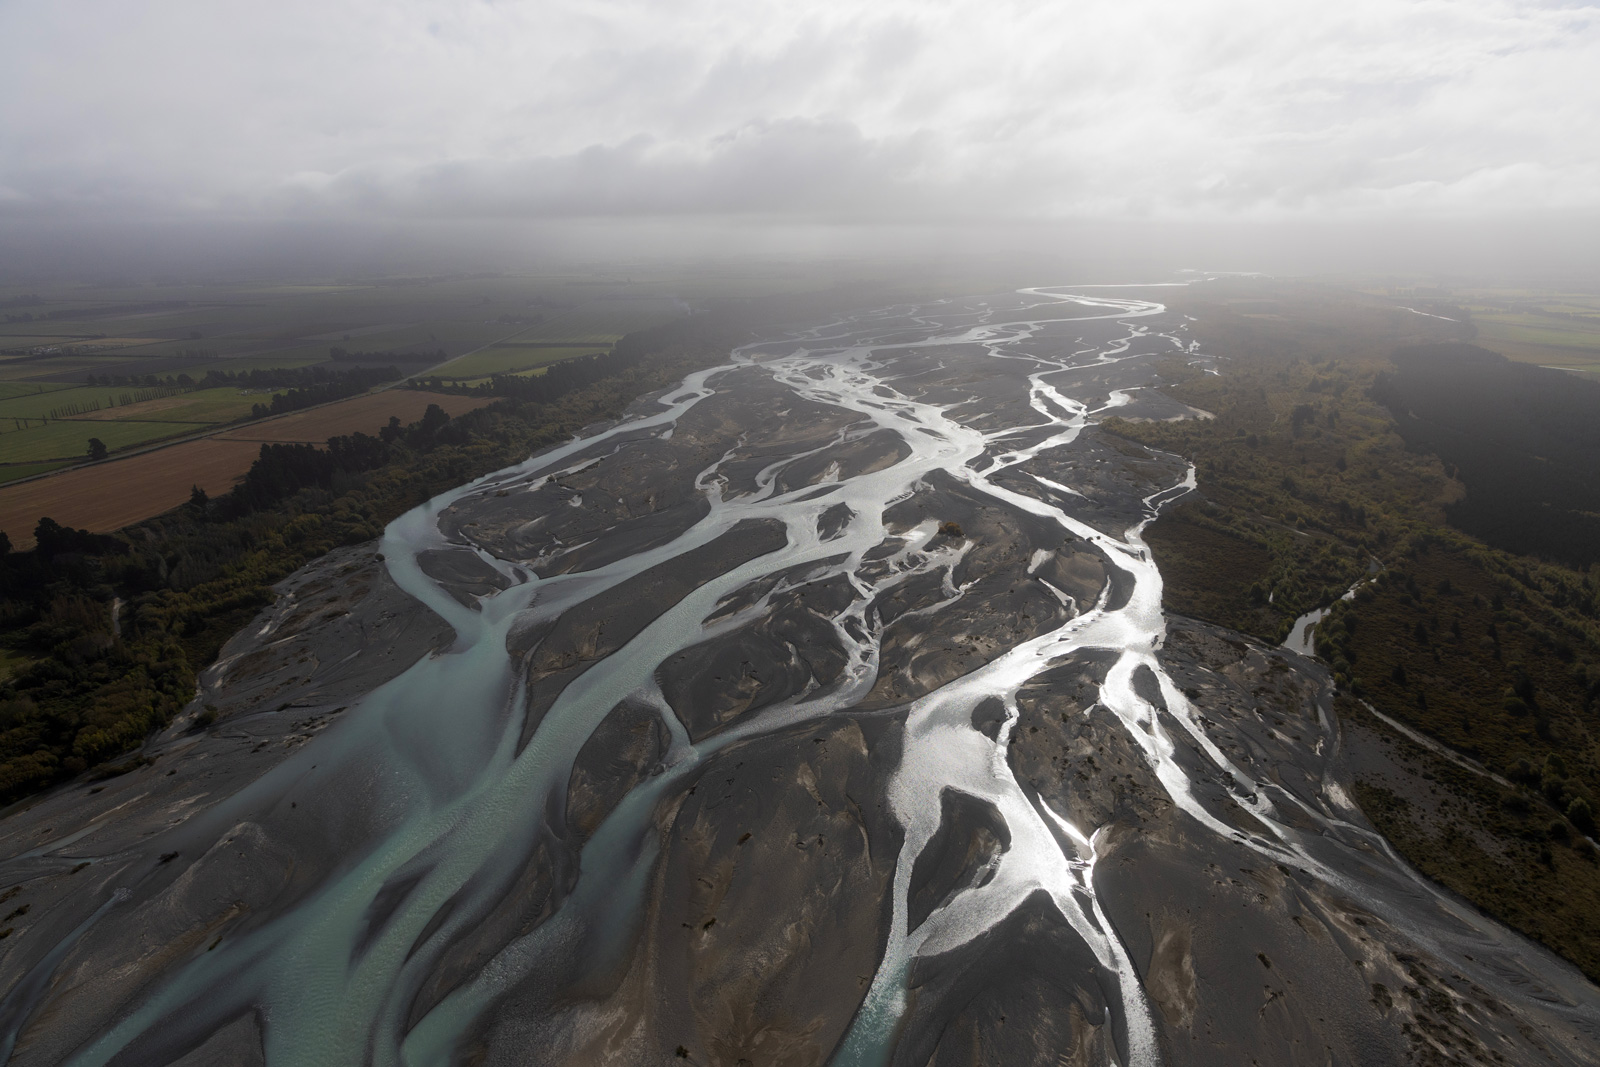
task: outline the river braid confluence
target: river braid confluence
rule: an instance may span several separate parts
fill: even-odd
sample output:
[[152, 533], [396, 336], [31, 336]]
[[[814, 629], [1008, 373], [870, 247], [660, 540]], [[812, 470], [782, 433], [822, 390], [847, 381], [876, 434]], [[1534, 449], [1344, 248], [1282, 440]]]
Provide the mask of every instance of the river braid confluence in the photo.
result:
[[[1600, 1045], [1600, 998], [1574, 969], [1437, 890], [1407, 868], [1350, 802], [1328, 678], [1312, 660], [1162, 612], [1162, 577], [1140, 535], [1161, 508], [1195, 490], [1192, 466], [1097, 433], [1096, 416], [1203, 417], [1150, 390], [1156, 361], [1178, 357], [1226, 373], [1160, 302], [1086, 286], [887, 309], [744, 347], [613, 424], [430, 501], [390, 524], [378, 548], [317, 564], [228, 649], [205, 683], [249, 739], [243, 748], [173, 730], [157, 744], [232, 785], [137, 788], [110, 807], [79, 792], [26, 813], [55, 836], [9, 860], [9, 877], [76, 878], [47, 945], [5, 959], [4, 1043], [12, 1062], [73, 1065], [262, 1062], [279, 1067], [509, 1063], [941, 1064], [1384, 1063], [1475, 1048], [1508, 1063], [1591, 1064]], [[265, 764], [248, 726], [293, 710], [308, 722]], [[335, 611], [307, 609], [313, 595], [344, 597]]]

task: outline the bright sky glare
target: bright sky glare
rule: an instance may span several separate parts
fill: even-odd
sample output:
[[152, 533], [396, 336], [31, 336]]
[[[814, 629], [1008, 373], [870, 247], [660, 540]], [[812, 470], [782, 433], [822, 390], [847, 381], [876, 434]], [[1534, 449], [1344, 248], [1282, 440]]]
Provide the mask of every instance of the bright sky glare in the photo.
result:
[[21, 217], [565, 218], [727, 216], [825, 222], [1131, 218], [1201, 221], [1476, 216], [1600, 208], [1600, 5], [1554, 0], [1354, 0], [1317, 4], [1261, 0], [914, 0], [753, 2], [749, 0], [275, 0], [271, 3], [230, 0], [10, 0], [0, 6], [0, 214]]

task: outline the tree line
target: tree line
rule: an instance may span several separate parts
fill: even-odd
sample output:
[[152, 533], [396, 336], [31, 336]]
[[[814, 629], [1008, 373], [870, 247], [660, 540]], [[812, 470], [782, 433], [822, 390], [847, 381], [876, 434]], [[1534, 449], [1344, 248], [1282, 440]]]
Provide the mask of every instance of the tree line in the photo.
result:
[[481, 384], [468, 386], [434, 377], [418, 381], [418, 386], [432, 391], [479, 396], [506, 397], [529, 403], [544, 403], [608, 377], [637, 367], [642, 359], [660, 347], [684, 343], [702, 329], [699, 319], [686, 318], [622, 337], [609, 352], [580, 356], [551, 363], [538, 375], [495, 374]]
[[[1490, 846], [1469, 853], [1459, 837], [1440, 836], [1440, 820], [1372, 781], [1356, 780], [1357, 797], [1368, 816], [1425, 873], [1600, 976], [1600, 942], [1593, 937], [1590, 902], [1600, 890], [1600, 854], [1589, 846], [1600, 785], [1600, 574], [1527, 554], [1513, 554], [1460, 531], [1451, 470], [1466, 484], [1468, 500], [1510, 490], [1546, 513], [1568, 500], [1539, 500], [1534, 487], [1504, 487], [1494, 466], [1469, 466], [1460, 451], [1435, 453], [1423, 445], [1441, 426], [1461, 431], [1480, 418], [1484, 439], [1496, 448], [1548, 452], [1556, 468], [1575, 465], [1590, 429], [1560, 413], [1583, 411], [1585, 383], [1569, 377], [1539, 382], [1520, 394], [1497, 356], [1461, 345], [1344, 361], [1284, 358], [1276, 346], [1236, 344], [1224, 375], [1202, 375], [1176, 361], [1160, 368], [1177, 399], [1215, 414], [1213, 419], [1154, 424], [1107, 420], [1104, 426], [1125, 437], [1192, 458], [1201, 494], [1164, 511], [1144, 534], [1164, 577], [1164, 608], [1249, 632], [1277, 644], [1301, 612], [1332, 605], [1315, 632], [1316, 655], [1326, 663], [1338, 690], [1339, 714], [1363, 722], [1366, 704], [1435, 738], [1516, 784], [1511, 788], [1466, 771], [1450, 782], [1449, 816]], [[1267, 329], [1252, 324], [1240, 332], [1248, 342]]]
[[214, 660], [223, 643], [275, 597], [271, 586], [307, 562], [337, 547], [371, 541], [393, 519], [423, 499], [524, 458], [534, 450], [566, 440], [587, 423], [616, 417], [635, 396], [680, 379], [687, 370], [721, 360], [735, 338], [708, 328], [702, 336], [646, 330], [608, 376], [595, 376], [593, 367], [552, 379], [537, 402], [511, 396], [455, 419], [433, 404], [419, 421], [405, 426], [395, 417], [375, 437], [359, 433], [330, 439], [325, 446], [266, 444], [238, 487], [213, 500], [197, 487], [186, 505], [112, 535], [72, 529], [45, 517], [34, 528], [36, 548], [18, 553], [0, 532], [0, 645], [19, 666], [0, 686], [0, 804], [91, 770], [102, 776], [132, 767], [115, 761], [171, 721], [195, 695], [197, 674]]
[[252, 404], [252, 417], [256, 418], [288, 412], [361, 394], [376, 385], [400, 379], [401, 373], [394, 367], [378, 368], [353, 368], [330, 380], [316, 382], [273, 395], [269, 404]]
[[373, 379], [373, 383], [397, 379], [400, 375], [396, 368], [331, 368], [319, 365], [293, 368], [255, 368], [237, 372], [211, 368], [199, 380], [186, 373], [162, 376], [153, 374], [139, 375], [86, 375], [85, 382], [90, 386], [201, 389], [234, 387], [245, 389], [267, 389], [304, 387], [349, 379], [353, 375], [372, 375], [375, 371], [390, 372], [390, 377]]

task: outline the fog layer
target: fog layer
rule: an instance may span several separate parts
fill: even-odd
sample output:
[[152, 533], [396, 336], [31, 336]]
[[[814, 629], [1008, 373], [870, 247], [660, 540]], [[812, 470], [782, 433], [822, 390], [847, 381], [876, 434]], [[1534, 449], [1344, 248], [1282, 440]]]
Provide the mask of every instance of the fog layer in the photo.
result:
[[0, 225], [11, 234], [182, 222], [407, 227], [425, 241], [473, 222], [540, 222], [542, 239], [557, 240], [568, 220], [626, 222], [622, 235], [717, 230], [716, 244], [829, 242], [811, 228], [860, 225], [990, 231], [989, 244], [1017, 243], [1016, 228], [1112, 221], [1199, 228], [1264, 227], [1291, 245], [1296, 227], [1353, 227], [1382, 236], [1394, 222], [1443, 228], [1499, 222], [1522, 240], [1594, 228], [1600, 194], [1600, 10], [1593, 3], [1481, 0], [1446, 3], [1369, 0], [1314, 6], [1231, 0], [1200, 5], [1160, 0], [1094, 5], [952, 2], [743, 4], [729, 0], [454, 3], [440, 0], [289, 0], [272, 6], [171, 0], [149, 5], [21, 0], [0, 7], [0, 37], [17, 44], [0, 76]]

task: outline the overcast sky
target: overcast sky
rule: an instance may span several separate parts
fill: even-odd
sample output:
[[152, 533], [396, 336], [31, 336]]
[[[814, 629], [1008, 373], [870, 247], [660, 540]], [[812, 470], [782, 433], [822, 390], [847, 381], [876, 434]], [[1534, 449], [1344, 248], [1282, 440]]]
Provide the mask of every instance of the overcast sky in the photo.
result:
[[4, 0], [0, 8], [0, 217], [19, 219], [749, 219], [804, 223], [1129, 219], [1220, 222], [1508, 218], [1532, 212], [1600, 218], [1600, 4], [1548, 0], [1079, 0], [1075, 2], [652, 0], [270, 0]]

